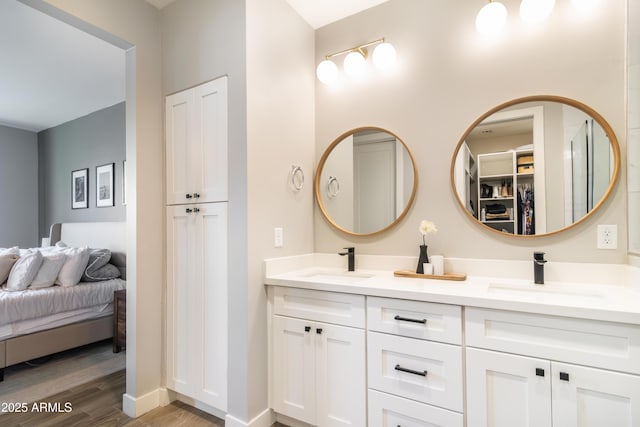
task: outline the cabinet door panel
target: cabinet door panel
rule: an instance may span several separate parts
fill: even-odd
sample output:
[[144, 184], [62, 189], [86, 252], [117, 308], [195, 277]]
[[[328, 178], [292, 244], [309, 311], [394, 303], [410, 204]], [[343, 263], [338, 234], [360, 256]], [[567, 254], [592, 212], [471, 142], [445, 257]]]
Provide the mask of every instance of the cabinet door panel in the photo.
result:
[[[316, 414], [315, 401], [316, 390], [315, 373], [314, 338], [311, 333], [312, 322], [275, 315], [273, 319], [272, 329], [273, 357], [273, 405], [276, 412], [311, 424], [315, 423]], [[304, 329], [308, 327], [308, 332]]]
[[200, 140], [192, 154], [192, 164], [198, 164], [195, 186], [200, 196], [198, 200], [204, 202], [224, 201], [228, 200], [227, 191], [227, 93], [227, 78], [223, 77], [194, 88], [195, 92], [195, 99], [198, 110], [196, 129], [198, 129]]
[[[540, 427], [551, 426], [551, 386], [550, 361], [471, 348], [466, 349], [467, 392], [467, 427]], [[535, 375], [541, 373], [538, 369], [544, 370], [544, 376]]]
[[317, 426], [362, 426], [366, 425], [365, 334], [364, 330], [320, 323], [315, 323], [311, 332], [315, 339], [316, 362]]
[[[598, 427], [603, 426], [630, 427], [640, 425], [640, 376], [631, 375], [572, 365], [553, 362], [552, 366], [553, 402], [553, 426], [582, 427]], [[565, 374], [562, 380], [560, 373]]]
[[191, 159], [189, 152], [189, 145], [194, 138], [194, 99], [192, 91], [185, 91], [166, 97], [165, 113], [166, 143], [167, 205], [191, 202], [185, 197], [187, 193], [193, 193], [193, 181], [190, 177], [193, 171], [190, 165]]
[[187, 214], [184, 206], [174, 206], [167, 208], [167, 299], [170, 303], [167, 304], [167, 352], [168, 382], [169, 387], [181, 393], [193, 395], [194, 366], [193, 355], [197, 350], [194, 346], [196, 336], [191, 326], [194, 320], [190, 302], [195, 294], [199, 293], [198, 285], [193, 276], [194, 245], [191, 237], [195, 228], [195, 218]]
[[368, 427], [375, 427], [397, 426], [408, 427], [463, 427], [463, 414], [433, 406], [420, 403], [413, 400], [406, 399], [389, 394], [383, 393], [373, 390], [368, 390]]
[[201, 376], [202, 386], [202, 401], [222, 410], [226, 410], [227, 404], [227, 354], [226, 350], [227, 336], [227, 208], [226, 203], [198, 204], [200, 211], [196, 215], [199, 229], [196, 233], [196, 241], [200, 252], [199, 257], [203, 261], [199, 272], [202, 276], [202, 293], [196, 301], [201, 303], [203, 353], [202, 358], [203, 371]]

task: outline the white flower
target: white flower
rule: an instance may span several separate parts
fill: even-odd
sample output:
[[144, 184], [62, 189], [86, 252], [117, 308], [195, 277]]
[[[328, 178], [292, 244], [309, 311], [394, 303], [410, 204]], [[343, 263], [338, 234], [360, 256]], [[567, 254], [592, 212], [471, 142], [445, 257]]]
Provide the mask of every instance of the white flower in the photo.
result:
[[419, 230], [422, 235], [423, 239], [423, 244], [427, 245], [426, 244], [425, 237], [428, 234], [437, 232], [437, 229], [435, 225], [432, 221], [424, 220], [422, 220], [419, 227]]

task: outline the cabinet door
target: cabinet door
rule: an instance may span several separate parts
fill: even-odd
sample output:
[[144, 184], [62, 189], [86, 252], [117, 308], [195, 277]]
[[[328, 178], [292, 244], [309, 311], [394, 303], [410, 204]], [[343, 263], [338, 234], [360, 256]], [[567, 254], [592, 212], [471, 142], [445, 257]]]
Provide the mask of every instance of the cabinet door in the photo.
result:
[[193, 88], [195, 92], [194, 98], [197, 110], [195, 127], [199, 131], [193, 133], [199, 137], [199, 142], [193, 146], [196, 150], [192, 153], [191, 164], [194, 175], [194, 191], [200, 196], [196, 199], [200, 202], [228, 201], [227, 188], [228, 163], [227, 146], [227, 77], [222, 77]]
[[187, 212], [186, 206], [172, 206], [167, 208], [167, 338], [167, 379], [168, 387], [183, 394], [191, 396], [195, 395], [194, 381], [197, 377], [196, 366], [193, 362], [193, 355], [197, 353], [197, 336], [192, 326], [198, 322], [196, 311], [192, 309], [191, 303], [201, 292], [201, 285], [195, 277], [196, 272], [194, 268], [195, 248], [193, 237], [196, 227], [196, 216]]
[[[545, 360], [507, 354], [471, 348], [466, 349], [467, 388], [467, 427], [540, 427], [551, 426], [551, 393], [550, 362]], [[559, 424], [559, 426], [569, 426], [569, 424]]]
[[166, 153], [167, 191], [167, 204], [199, 203], [223, 201], [228, 200], [227, 191], [227, 135], [227, 78], [223, 77], [193, 88], [168, 96], [165, 101]]
[[627, 427], [640, 425], [640, 376], [619, 373], [598, 369], [552, 362], [553, 410], [553, 425], [565, 427], [597, 427], [604, 426]]
[[315, 424], [316, 415], [315, 398], [316, 394], [315, 373], [314, 339], [315, 329], [312, 333], [313, 322], [275, 315], [273, 317], [272, 332], [273, 382], [272, 386], [274, 411], [311, 424]]
[[200, 275], [197, 279], [202, 283], [201, 292], [192, 303], [190, 309], [198, 312], [199, 323], [190, 326], [196, 330], [202, 341], [200, 363], [202, 367], [199, 378], [199, 400], [226, 412], [227, 404], [227, 286], [227, 203], [209, 203], [195, 205], [193, 214], [195, 218], [196, 228], [194, 239], [196, 247], [195, 259], [198, 260], [195, 274]]
[[167, 204], [192, 203], [193, 199], [187, 197], [187, 193], [191, 196], [194, 191], [193, 169], [196, 165], [191, 165], [191, 152], [197, 149], [191, 146], [198, 142], [196, 119], [196, 106], [194, 100], [194, 93], [191, 89], [165, 97], [165, 104], [166, 163], [167, 191]]
[[315, 323], [311, 332], [315, 339], [316, 366], [317, 419], [315, 424], [321, 427], [356, 426], [366, 426], [366, 376], [365, 334], [364, 330], [348, 327], [319, 323]]

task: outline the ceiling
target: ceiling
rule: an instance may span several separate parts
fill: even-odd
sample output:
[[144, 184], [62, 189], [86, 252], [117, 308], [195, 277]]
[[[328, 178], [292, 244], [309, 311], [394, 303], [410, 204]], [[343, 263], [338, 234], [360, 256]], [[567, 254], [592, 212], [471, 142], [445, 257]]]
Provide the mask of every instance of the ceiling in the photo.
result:
[[[304, 19], [307, 21], [312, 28], [317, 29], [326, 25], [385, 2], [389, 0], [286, 0], [289, 5]], [[177, 0], [145, 0], [160, 9]]]
[[125, 100], [125, 55], [123, 50], [34, 9], [16, 0], [0, 0], [0, 99], [0, 124], [36, 132], [47, 129], [118, 103]]

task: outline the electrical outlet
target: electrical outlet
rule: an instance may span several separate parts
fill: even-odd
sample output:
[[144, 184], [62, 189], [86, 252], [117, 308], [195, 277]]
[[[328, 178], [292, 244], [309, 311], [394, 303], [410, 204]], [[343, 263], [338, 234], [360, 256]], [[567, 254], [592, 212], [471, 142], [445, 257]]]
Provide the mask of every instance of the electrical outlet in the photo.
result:
[[597, 230], [597, 249], [617, 249], [617, 225], [598, 225]]
[[279, 248], [279, 247], [283, 247], [283, 228], [281, 227], [275, 227], [274, 230], [274, 247]]

